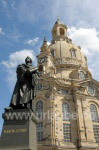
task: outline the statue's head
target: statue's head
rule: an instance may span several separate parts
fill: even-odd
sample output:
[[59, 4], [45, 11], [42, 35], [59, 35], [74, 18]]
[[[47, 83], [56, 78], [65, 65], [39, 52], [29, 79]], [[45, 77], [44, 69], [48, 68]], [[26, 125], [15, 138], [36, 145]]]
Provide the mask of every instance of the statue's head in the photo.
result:
[[27, 58], [25, 60], [26, 64], [32, 64], [32, 60], [28, 55]]

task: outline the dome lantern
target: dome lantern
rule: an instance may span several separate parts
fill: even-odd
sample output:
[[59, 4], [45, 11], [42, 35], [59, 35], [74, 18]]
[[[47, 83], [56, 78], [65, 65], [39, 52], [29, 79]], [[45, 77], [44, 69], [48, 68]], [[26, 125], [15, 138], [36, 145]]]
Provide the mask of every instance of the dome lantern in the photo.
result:
[[60, 23], [60, 19], [58, 16], [58, 18], [54, 25], [52, 29], [52, 36], [53, 40], [56, 40], [54, 41], [62, 39], [67, 39], [67, 26], [65, 25], [61, 22]]

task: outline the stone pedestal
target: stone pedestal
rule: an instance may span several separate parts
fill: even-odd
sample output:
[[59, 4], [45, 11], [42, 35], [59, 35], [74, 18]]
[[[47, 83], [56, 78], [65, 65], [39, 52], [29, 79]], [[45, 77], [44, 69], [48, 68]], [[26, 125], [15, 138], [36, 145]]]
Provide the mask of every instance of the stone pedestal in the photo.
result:
[[35, 116], [31, 110], [27, 109], [22, 109], [18, 110], [15, 110], [7, 112], [6, 111], [3, 115], [4, 122], [2, 131], [0, 141], [0, 150], [37, 150], [37, 144], [36, 129], [36, 125], [38, 121], [37, 120]]

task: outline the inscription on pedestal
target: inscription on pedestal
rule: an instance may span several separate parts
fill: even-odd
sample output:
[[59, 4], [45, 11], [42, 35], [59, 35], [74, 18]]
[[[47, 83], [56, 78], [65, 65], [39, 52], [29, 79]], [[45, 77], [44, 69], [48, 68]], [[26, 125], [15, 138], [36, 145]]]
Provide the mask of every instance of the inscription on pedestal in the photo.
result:
[[8, 134], [19, 133], [23, 133], [27, 132], [27, 129], [23, 128], [24, 129], [18, 129], [14, 130], [16, 129], [4, 130], [3, 133]]
[[[37, 150], [37, 145], [36, 128], [36, 123], [37, 125], [36, 119], [32, 111], [28, 109], [23, 109], [25, 110], [15, 110], [7, 113], [7, 112], [4, 114], [3, 115], [4, 122], [1, 136], [0, 141], [0, 150], [17, 150], [15, 149], [20, 150], [24, 149], [31, 150]], [[15, 117], [15, 116], [20, 113], [21, 114], [28, 114], [28, 117], [24, 117], [20, 119], [19, 117], [19, 119]], [[14, 115], [13, 119], [11, 118], [8, 119], [7, 117], [9, 114], [9, 113], [13, 115], [13, 114], [17, 114], [15, 115]]]

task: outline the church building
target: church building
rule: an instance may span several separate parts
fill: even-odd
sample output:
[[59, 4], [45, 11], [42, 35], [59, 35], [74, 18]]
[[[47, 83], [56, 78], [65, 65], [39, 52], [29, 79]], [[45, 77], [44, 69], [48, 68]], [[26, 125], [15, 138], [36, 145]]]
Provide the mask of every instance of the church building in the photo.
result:
[[39, 123], [37, 126], [38, 150], [95, 150], [99, 150], [99, 82], [93, 79], [92, 75], [88, 67], [86, 55], [85, 57], [83, 53], [80, 46], [76, 46], [68, 36], [67, 31], [67, 27], [64, 23], [60, 22], [60, 19], [58, 18], [52, 29], [52, 40], [49, 46], [45, 37], [41, 49], [40, 53], [37, 57], [38, 63], [38, 67], [40, 72], [40, 76], [37, 83], [36, 88], [36, 96], [34, 100], [34, 110], [39, 119]]

